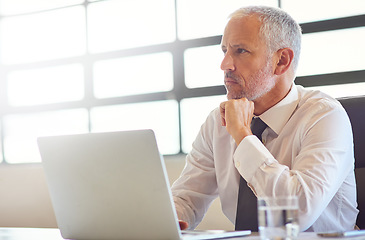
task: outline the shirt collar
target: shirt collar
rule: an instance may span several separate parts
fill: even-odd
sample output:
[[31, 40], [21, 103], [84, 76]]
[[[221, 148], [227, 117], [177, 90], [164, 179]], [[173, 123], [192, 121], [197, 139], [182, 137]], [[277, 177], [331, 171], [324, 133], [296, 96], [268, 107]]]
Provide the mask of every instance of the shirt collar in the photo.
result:
[[285, 98], [282, 99], [282, 100], [272, 107], [259, 116], [278, 136], [289, 119], [296, 108], [298, 104], [299, 99], [298, 97], [298, 93], [296, 85], [293, 82], [291, 89]]

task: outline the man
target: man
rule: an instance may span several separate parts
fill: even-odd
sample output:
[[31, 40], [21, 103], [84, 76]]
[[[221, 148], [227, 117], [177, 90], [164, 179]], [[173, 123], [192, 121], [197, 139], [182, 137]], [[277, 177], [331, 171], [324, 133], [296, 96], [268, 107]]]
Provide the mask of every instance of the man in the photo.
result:
[[[224, 55], [221, 67], [225, 74], [224, 81], [227, 91], [228, 101], [221, 103], [219, 107], [210, 114], [201, 129], [186, 160], [186, 165], [180, 177], [173, 185], [172, 190], [181, 228], [194, 228], [202, 219], [212, 200], [219, 195], [223, 212], [231, 222], [235, 224], [237, 207], [240, 177], [246, 181], [250, 191], [257, 197], [268, 196], [297, 196], [299, 200], [299, 214], [300, 230], [320, 232], [349, 230], [354, 229], [357, 214], [356, 189], [354, 174], [354, 162], [351, 126], [346, 113], [340, 104], [334, 99], [320, 92], [307, 90], [294, 84], [294, 80], [300, 52], [301, 32], [299, 25], [286, 13], [278, 9], [266, 7], [250, 7], [237, 10], [231, 15], [224, 32], [221, 45]], [[250, 126], [253, 117], [259, 117], [267, 126], [260, 137], [253, 135]], [[313, 57], [320, 57], [320, 51]]]

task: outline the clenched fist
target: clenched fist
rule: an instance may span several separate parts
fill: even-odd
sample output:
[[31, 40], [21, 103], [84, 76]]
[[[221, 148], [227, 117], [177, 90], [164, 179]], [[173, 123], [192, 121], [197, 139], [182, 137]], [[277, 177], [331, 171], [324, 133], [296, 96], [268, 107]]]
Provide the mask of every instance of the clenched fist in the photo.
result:
[[222, 126], [226, 126], [227, 131], [234, 139], [237, 145], [241, 142], [243, 138], [249, 135], [252, 135], [251, 129], [250, 127], [254, 111], [254, 103], [245, 98], [239, 99], [233, 99], [220, 103], [220, 112], [221, 116]]

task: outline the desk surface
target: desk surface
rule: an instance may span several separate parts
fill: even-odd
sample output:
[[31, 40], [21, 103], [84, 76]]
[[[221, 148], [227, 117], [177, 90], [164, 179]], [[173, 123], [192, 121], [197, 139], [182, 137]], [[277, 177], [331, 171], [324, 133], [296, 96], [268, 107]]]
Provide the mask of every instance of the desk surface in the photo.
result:
[[0, 228], [0, 240], [37, 240], [35, 239], [44, 240], [63, 240], [59, 230], [58, 229], [40, 228]]
[[[0, 228], [0, 240], [63, 240], [59, 230], [58, 229], [40, 228]], [[342, 240], [340, 239], [347, 240], [365, 240], [365, 236], [363, 236], [352, 238], [323, 238], [319, 237], [314, 233], [301, 233], [298, 240]], [[255, 233], [253, 235], [239, 238], [228, 238], [231, 240], [235, 240], [239, 239], [246, 240], [260, 240], [259, 234]]]

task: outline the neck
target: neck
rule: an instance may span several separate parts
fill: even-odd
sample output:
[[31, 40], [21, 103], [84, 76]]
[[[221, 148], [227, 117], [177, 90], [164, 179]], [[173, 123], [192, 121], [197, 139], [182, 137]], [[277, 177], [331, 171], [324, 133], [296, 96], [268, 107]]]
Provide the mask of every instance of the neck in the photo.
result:
[[282, 99], [286, 97], [290, 90], [292, 86], [292, 80], [289, 84], [289, 82], [285, 83], [287, 81], [280, 81], [272, 90], [263, 96], [253, 101], [254, 103], [254, 114], [255, 116], [259, 116], [282, 100]]

